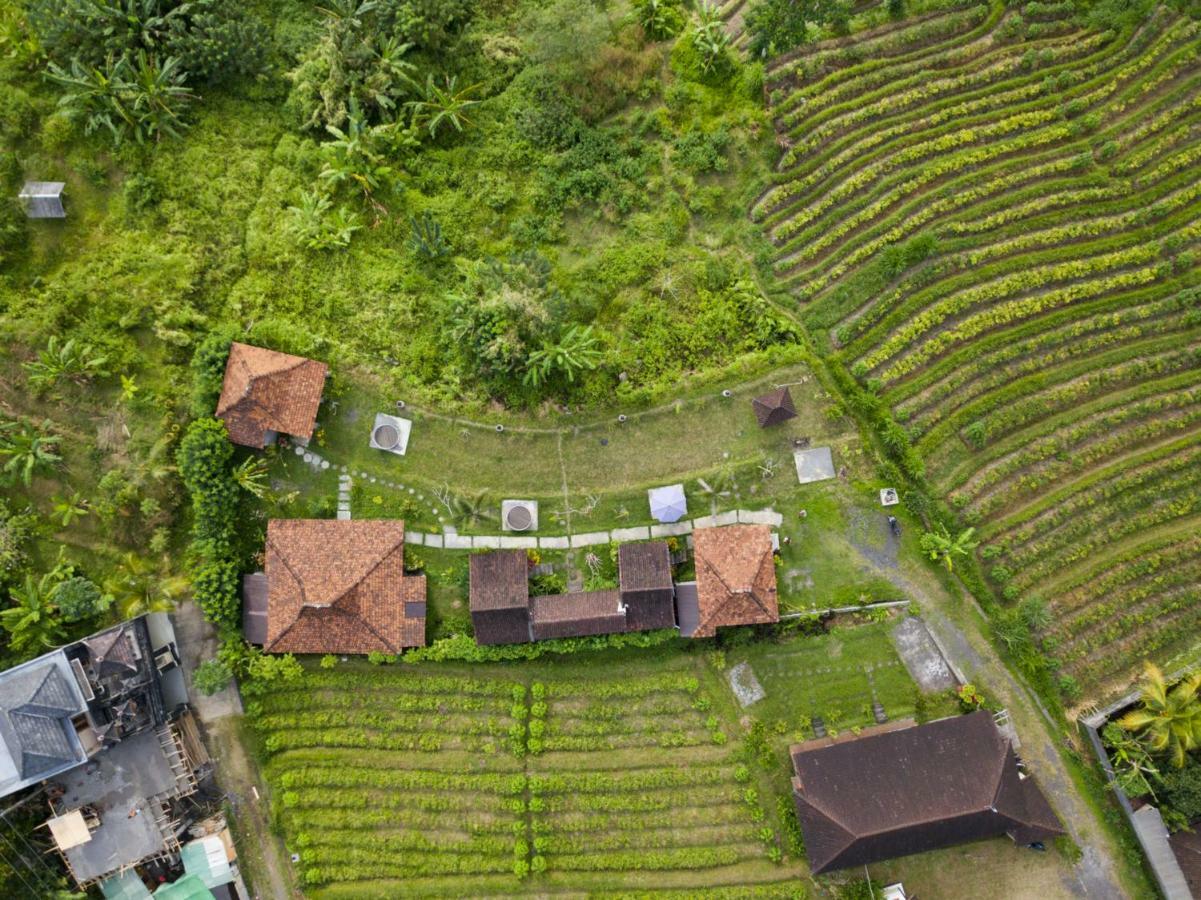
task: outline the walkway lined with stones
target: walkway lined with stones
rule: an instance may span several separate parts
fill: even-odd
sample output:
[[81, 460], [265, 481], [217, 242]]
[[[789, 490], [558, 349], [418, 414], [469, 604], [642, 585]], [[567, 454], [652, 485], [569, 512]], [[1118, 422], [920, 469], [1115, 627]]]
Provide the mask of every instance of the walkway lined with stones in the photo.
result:
[[736, 510], [674, 523], [631, 527], [558, 536], [508, 535], [460, 535], [452, 526], [445, 526], [444, 533], [436, 534], [407, 530], [405, 536], [406, 543], [444, 549], [573, 549], [607, 544], [613, 542], [635, 541], [676, 536], [688, 537], [695, 528], [714, 527], [739, 523], [767, 525], [778, 528], [782, 522], [782, 515], [769, 510]]
[[[766, 525], [779, 528], [784, 517], [773, 510], [735, 510], [673, 523], [631, 527], [556, 536], [512, 535], [460, 535], [435, 506], [430, 508], [444, 526], [442, 534], [406, 530], [405, 541], [410, 544], [445, 549], [572, 549], [621, 542], [690, 535], [695, 528], [715, 527], [739, 523]], [[363, 471], [351, 473], [346, 466], [341, 466], [339, 478], [337, 519], [351, 519], [350, 495], [353, 475], [365, 483], [377, 484], [399, 491], [406, 491], [423, 503], [426, 495], [400, 483], [382, 480]], [[316, 471], [327, 471], [332, 464], [313, 451], [299, 445], [294, 452]]]

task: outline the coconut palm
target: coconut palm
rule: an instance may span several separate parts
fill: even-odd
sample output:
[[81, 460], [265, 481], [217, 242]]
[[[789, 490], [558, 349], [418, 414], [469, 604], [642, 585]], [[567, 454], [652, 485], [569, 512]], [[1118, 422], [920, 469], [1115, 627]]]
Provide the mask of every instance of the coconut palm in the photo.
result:
[[16, 653], [27, 653], [55, 646], [64, 640], [65, 634], [53, 597], [53, 591], [60, 579], [60, 572], [55, 570], [39, 578], [27, 573], [22, 584], [10, 590], [10, 601], [12, 605], [0, 611], [0, 624], [10, 635], [10, 646]]
[[1141, 706], [1122, 717], [1118, 723], [1123, 729], [1140, 736], [1154, 754], [1167, 757], [1175, 768], [1182, 768], [1189, 752], [1201, 745], [1201, 699], [1197, 698], [1201, 685], [1201, 672], [1195, 672], [1186, 676], [1174, 685], [1169, 686], [1160, 668], [1147, 661], [1141, 687]]
[[267, 480], [268, 468], [266, 463], [263, 459], [255, 457], [248, 457], [234, 468], [232, 473], [234, 481], [243, 489], [257, 498], [262, 499], [269, 491], [269, 485]]
[[145, 613], [170, 611], [187, 590], [188, 580], [182, 576], [166, 574], [163, 566], [154, 564], [143, 557], [131, 552], [124, 555], [118, 568], [103, 584], [104, 591], [113, 597], [123, 618], [131, 618]]

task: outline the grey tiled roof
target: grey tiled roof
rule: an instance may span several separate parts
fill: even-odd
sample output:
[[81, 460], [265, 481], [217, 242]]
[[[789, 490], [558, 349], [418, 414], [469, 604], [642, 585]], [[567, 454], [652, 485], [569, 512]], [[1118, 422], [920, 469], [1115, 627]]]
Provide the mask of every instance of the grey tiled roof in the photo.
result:
[[57, 666], [50, 662], [0, 680], [0, 708], [6, 720], [6, 742], [22, 779], [32, 778], [43, 772], [79, 761], [76, 749], [77, 741], [72, 741], [68, 731], [71, 727], [69, 718], [80, 710], [79, 703], [65, 677]]

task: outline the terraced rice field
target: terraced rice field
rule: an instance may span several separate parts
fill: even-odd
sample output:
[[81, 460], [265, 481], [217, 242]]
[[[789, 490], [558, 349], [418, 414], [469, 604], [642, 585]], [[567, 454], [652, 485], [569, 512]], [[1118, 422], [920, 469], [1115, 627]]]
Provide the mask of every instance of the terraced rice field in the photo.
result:
[[1068, 3], [990, 4], [933, 13], [843, 40], [816, 45], [778, 62], [767, 75], [770, 98], [785, 150], [773, 183], [752, 209], [776, 247], [775, 271], [801, 304], [803, 318], [826, 352], [885, 400], [910, 435], [930, 481], [983, 537], [982, 557], [999, 593], [1011, 600], [1037, 595], [1049, 602], [1056, 619], [1043, 638], [1061, 667], [1068, 699], [1094, 699], [1133, 674], [1144, 656], [1165, 660], [1194, 642], [1201, 611], [1201, 273], [1197, 253], [1201, 230], [1201, 25], [1162, 7], [1132, 31], [1098, 33], [1075, 23]]
[[735, 723], [718, 711], [697, 676], [695, 659], [656, 660], [642, 675], [601, 663], [586, 680], [536, 675], [529, 667], [473, 669], [471, 676], [432, 675], [413, 666], [342, 666], [332, 671], [312, 670], [300, 681], [274, 686], [247, 709], [264, 742], [274, 807], [290, 849], [300, 853], [306, 894], [313, 897], [498, 896], [565, 890], [639, 890], [652, 886], [687, 893], [699, 887], [730, 886], [733, 896], [765, 896], [805, 872], [800, 864], [768, 859], [781, 844], [773, 797], [759, 797], [747, 772], [737, 773]]

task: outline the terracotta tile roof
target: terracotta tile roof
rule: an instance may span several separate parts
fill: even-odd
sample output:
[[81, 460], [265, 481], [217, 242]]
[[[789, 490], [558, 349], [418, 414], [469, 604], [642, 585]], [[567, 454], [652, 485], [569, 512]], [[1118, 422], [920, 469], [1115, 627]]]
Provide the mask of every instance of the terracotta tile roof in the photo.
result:
[[312, 434], [328, 367], [319, 362], [233, 341], [231, 345], [222, 391], [214, 414], [225, 422], [232, 442], [261, 449], [266, 443], [269, 430], [308, 440]]
[[723, 527], [698, 529], [693, 533], [699, 615], [699, 621], [693, 637], [713, 637], [716, 627], [773, 623], [779, 620], [776, 578], [770, 528], [764, 525], [732, 525]]
[[273, 520], [268, 523], [265, 568], [268, 581], [268, 624], [264, 649], [271, 652], [318, 653], [398, 653], [402, 648], [425, 645], [425, 617], [406, 617], [406, 603], [425, 601], [425, 576], [405, 576], [403, 566], [404, 522], [392, 520]]
[[796, 417], [796, 410], [788, 388], [784, 387], [777, 390], [753, 399], [752, 404], [760, 427], [766, 427], [775, 425]]
[[473, 554], [469, 557], [469, 607], [471, 612], [520, 608], [528, 607], [529, 600], [529, 563], [526, 551], [515, 549]]
[[912, 727], [880, 730], [850, 740], [813, 742], [792, 747], [794, 797], [812, 871], [816, 874], [979, 839], [1007, 835], [1023, 845], [1062, 834], [1062, 826], [1032, 778], [1021, 778], [1009, 740], [998, 730], [989, 713], [982, 711]]

